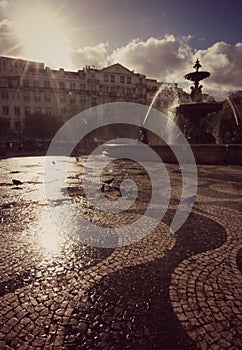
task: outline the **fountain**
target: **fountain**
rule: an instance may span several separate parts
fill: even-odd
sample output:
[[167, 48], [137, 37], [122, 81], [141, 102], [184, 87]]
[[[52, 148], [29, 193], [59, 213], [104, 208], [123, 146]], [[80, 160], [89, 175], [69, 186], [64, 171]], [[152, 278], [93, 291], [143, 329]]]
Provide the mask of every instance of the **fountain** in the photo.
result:
[[[209, 77], [211, 73], [204, 71], [198, 71], [202, 67], [198, 59], [193, 67], [197, 71], [189, 73], [185, 75], [185, 79], [189, 80], [194, 82], [194, 86], [191, 86], [190, 103], [182, 103], [177, 107], [176, 112], [179, 127], [180, 127], [190, 143], [193, 144], [208, 144], [215, 143], [214, 137], [206, 130], [202, 130], [200, 125], [201, 119], [205, 117], [208, 113], [217, 112], [222, 108], [222, 102], [205, 101], [202, 93], [202, 85], [199, 85], [199, 82], [204, 79]], [[183, 127], [179, 124], [179, 118], [182, 119], [182, 116], [185, 120]]]
[[[139, 125], [139, 130], [138, 141], [144, 144], [148, 144], [151, 149], [156, 152], [165, 163], [177, 163], [176, 153], [181, 151], [185, 158], [187, 147], [184, 142], [185, 138], [189, 143], [197, 164], [233, 164], [242, 165], [242, 159], [241, 154], [242, 146], [240, 143], [242, 132], [242, 119], [235, 118], [237, 129], [234, 139], [234, 144], [217, 143], [211, 131], [211, 120], [216, 123], [216, 117], [219, 118], [218, 112], [223, 108], [223, 102], [217, 102], [212, 98], [207, 95], [202, 93], [202, 85], [200, 85], [200, 81], [210, 76], [210, 73], [206, 71], [200, 71], [201, 65], [197, 59], [193, 68], [196, 70], [185, 75], [185, 79], [195, 83], [191, 87], [191, 92], [188, 99], [181, 98], [179, 102], [174, 100], [176, 104], [173, 115], [173, 117], [169, 117], [168, 122], [163, 122], [153, 125], [153, 129], [151, 128], [153, 120], [152, 117], [152, 107], [160, 91], [157, 91], [142, 121], [142, 110], [135, 116], [133, 114], [134, 121], [134, 125]], [[124, 145], [119, 144], [117, 139], [117, 142], [107, 144], [105, 153], [109, 156], [116, 155], [116, 151]], [[148, 131], [151, 131], [161, 137], [162, 144], [150, 142]], [[126, 145], [126, 149], [131, 148], [137, 150], [137, 154], [141, 154], [138, 144]], [[179, 134], [177, 131], [173, 134], [175, 123], [179, 128]], [[135, 124], [136, 117], [139, 123]], [[145, 159], [145, 154], [140, 155]], [[176, 97], [179, 98], [179, 90]]]

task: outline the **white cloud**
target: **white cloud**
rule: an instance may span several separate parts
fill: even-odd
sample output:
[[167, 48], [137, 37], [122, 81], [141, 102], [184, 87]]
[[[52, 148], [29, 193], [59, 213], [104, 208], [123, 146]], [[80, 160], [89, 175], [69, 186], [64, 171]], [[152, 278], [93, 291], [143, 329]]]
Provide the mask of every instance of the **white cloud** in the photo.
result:
[[189, 38], [177, 38], [173, 35], [166, 35], [165, 37], [160, 39], [152, 37], [145, 41], [141, 41], [138, 39], [132, 41], [125, 46], [117, 49], [110, 55], [113, 62], [118, 62], [137, 72], [143, 73], [150, 77], [158, 79], [166, 80], [170, 77], [174, 78], [173, 76], [175, 72], [184, 69], [187, 63], [191, 58], [191, 50], [187, 44]]
[[212, 89], [229, 90], [242, 90], [242, 66], [241, 62], [242, 52], [242, 43], [238, 43], [234, 45], [229, 44], [224, 42], [218, 42], [213, 45], [205, 50], [201, 50], [197, 51], [196, 56], [200, 59], [203, 66], [206, 70], [210, 71], [211, 77], [203, 84]]
[[[242, 67], [241, 63], [242, 51], [242, 43], [238, 43], [234, 45], [228, 44], [224, 42], [220, 42], [216, 43], [207, 49], [203, 50], [194, 51], [188, 43], [192, 36], [182, 37], [176, 37], [173, 35], [168, 35], [163, 38], [150, 38], [146, 41], [142, 41], [137, 39], [132, 41], [125, 46], [117, 49], [111, 54], [112, 61], [120, 63], [137, 72], [144, 73], [149, 77], [168, 82], [176, 82], [182, 86], [186, 86], [184, 75], [189, 72], [193, 71], [193, 66], [197, 58], [201, 61], [202, 69], [210, 72], [211, 76], [207, 79], [201, 82], [204, 86], [203, 91], [212, 94], [216, 97], [227, 96], [229, 91], [242, 90]], [[187, 82], [187, 86], [192, 84]], [[188, 87], [186, 91], [191, 91]]]
[[107, 49], [107, 44], [103, 43], [101, 43], [93, 47], [86, 47], [73, 50], [71, 57], [74, 67], [79, 69], [84, 66], [89, 65], [94, 66], [97, 68], [102, 68], [108, 64], [107, 61], [108, 54]]

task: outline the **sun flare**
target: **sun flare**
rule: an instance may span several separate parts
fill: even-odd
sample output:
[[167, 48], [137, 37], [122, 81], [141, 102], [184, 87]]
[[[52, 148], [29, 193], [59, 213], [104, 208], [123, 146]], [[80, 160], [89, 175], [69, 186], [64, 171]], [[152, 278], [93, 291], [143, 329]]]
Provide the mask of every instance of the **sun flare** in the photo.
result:
[[70, 61], [71, 49], [70, 41], [66, 35], [65, 31], [65, 27], [61, 18], [54, 14], [50, 9], [36, 5], [17, 12], [14, 20], [15, 26], [15, 33], [22, 45], [26, 58], [39, 61], [42, 61], [53, 67], [59, 67], [61, 66], [70, 67], [71, 63]]

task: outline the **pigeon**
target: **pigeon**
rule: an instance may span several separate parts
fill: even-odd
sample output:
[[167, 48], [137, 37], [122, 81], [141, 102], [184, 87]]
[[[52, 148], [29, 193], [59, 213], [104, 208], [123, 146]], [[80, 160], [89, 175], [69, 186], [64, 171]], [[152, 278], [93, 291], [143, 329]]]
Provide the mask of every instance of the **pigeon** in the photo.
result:
[[17, 186], [18, 188], [18, 186], [23, 184], [20, 180], [12, 179], [13, 184]]
[[114, 178], [112, 178], [104, 181], [102, 181], [103, 183], [108, 185], [111, 186], [112, 182], [113, 184]]
[[104, 181], [102, 181], [101, 192], [104, 192], [106, 188], [110, 189], [112, 186], [114, 179], [115, 178], [112, 178]]

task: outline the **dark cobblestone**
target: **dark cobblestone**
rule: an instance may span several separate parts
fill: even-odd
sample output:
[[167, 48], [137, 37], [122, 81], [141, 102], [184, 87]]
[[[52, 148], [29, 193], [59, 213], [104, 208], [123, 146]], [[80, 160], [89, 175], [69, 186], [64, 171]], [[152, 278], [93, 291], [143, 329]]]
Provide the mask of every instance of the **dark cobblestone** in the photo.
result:
[[[111, 249], [94, 248], [83, 244], [73, 236], [63, 234], [51, 219], [43, 192], [42, 175], [43, 158], [36, 157], [17, 160], [1, 160], [0, 185], [3, 194], [0, 200], [1, 225], [0, 230], [1, 249], [0, 266], [0, 349], [46, 349], [125, 350], [175, 349], [238, 350], [242, 348], [241, 225], [242, 169], [238, 167], [198, 166], [199, 182], [198, 193], [193, 210], [184, 226], [175, 234], [170, 233], [169, 228], [181, 195], [180, 171], [176, 165], [167, 165], [172, 185], [172, 194], [169, 208], [162, 222], [150, 233], [141, 240], [128, 246]], [[151, 190], [147, 173], [133, 162], [123, 161], [109, 166], [103, 178], [113, 175], [118, 186], [123, 172], [135, 180], [139, 189], [137, 200], [128, 211], [117, 215], [100, 213], [87, 201], [80, 184], [82, 161], [69, 160], [68, 192], [82, 216], [104, 226], [121, 226], [135, 221], [145, 211], [150, 198]], [[14, 191], [11, 184], [13, 166], [18, 172], [18, 176], [24, 183], [22, 190]], [[110, 190], [106, 194], [112, 201], [118, 194]], [[90, 177], [95, 177], [95, 163], [94, 170], [90, 172]]]

